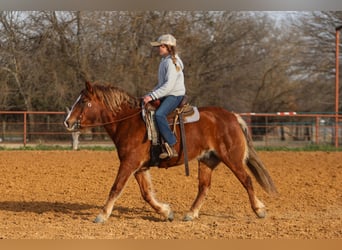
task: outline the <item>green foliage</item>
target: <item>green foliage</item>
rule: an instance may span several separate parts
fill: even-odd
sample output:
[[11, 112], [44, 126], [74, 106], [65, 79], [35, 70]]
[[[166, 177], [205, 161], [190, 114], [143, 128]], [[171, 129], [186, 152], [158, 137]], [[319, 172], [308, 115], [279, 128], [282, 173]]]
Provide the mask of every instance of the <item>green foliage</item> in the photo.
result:
[[299, 151], [297, 152], [306, 151], [324, 151], [329, 152], [338, 151], [342, 151], [342, 147], [340, 147], [336, 148], [335, 146], [331, 145], [307, 145], [309, 146], [297, 147], [280, 147], [274, 146], [270, 147], [256, 147], [256, 150], [259, 151], [290, 151], [294, 152]]
[[[72, 150], [71, 146], [50, 145], [49, 145], [38, 145], [34, 146], [30, 146], [10, 147], [0, 147], [0, 151], [57, 151], [72, 151]], [[97, 151], [115, 151], [115, 147], [113, 146], [82, 146], [77, 150], [80, 151], [84, 150]]]
[[[342, 151], [342, 147], [336, 148], [332, 145], [308, 145], [310, 146], [296, 147], [278, 147], [274, 146], [270, 147], [265, 147], [257, 146], [256, 149], [258, 151], [290, 151], [294, 152], [299, 151], [297, 152], [304, 151], [302, 152], [309, 151], [324, 151], [329, 152], [338, 151]], [[25, 146], [15, 147], [0, 147], [0, 151], [40, 151], [38, 150], [45, 151], [72, 151], [72, 148], [70, 146], [50, 145], [38, 145], [34, 146], [29, 146], [23, 147]], [[85, 150], [96, 151], [114, 151], [116, 150], [114, 146], [80, 146], [79, 151]]]

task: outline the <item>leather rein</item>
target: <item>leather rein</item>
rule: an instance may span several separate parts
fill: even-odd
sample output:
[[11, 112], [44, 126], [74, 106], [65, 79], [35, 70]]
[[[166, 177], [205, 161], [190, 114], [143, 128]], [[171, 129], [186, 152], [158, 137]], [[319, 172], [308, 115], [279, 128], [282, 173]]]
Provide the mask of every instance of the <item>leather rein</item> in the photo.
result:
[[82, 117], [82, 113], [79, 117], [79, 118], [76, 123], [77, 124], [76, 127], [78, 129], [80, 129], [92, 127], [96, 127], [108, 125], [112, 124], [126, 120], [127, 120], [141, 113], [142, 111], [143, 110], [139, 109], [140, 110], [132, 114], [127, 116], [120, 119], [115, 120], [103, 123], [97, 123], [86, 125], [81, 125], [81, 123], [80, 121]]

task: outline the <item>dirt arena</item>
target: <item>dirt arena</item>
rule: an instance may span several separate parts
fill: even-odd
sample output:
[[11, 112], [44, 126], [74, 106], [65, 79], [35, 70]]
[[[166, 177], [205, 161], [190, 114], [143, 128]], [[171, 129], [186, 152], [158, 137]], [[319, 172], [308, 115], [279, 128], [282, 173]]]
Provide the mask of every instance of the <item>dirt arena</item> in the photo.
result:
[[342, 235], [342, 152], [258, 152], [267, 167], [279, 191], [279, 196], [275, 198], [269, 196], [254, 182], [259, 199], [263, 201], [267, 208], [267, 218], [258, 220], [250, 207], [247, 194], [239, 182], [225, 166], [220, 165], [213, 175], [212, 188], [197, 220], [183, 223], [182, 218], [190, 207], [197, 192], [197, 161], [190, 162], [190, 176], [186, 178], [183, 166], [167, 169], [150, 169], [156, 192], [156, 197], [161, 201], [169, 203], [175, 213], [175, 220], [167, 223], [143, 201], [134, 178], [130, 179], [127, 186], [115, 206], [112, 215], [105, 224], [93, 224], [93, 220], [102, 208], [114, 179], [119, 164], [115, 151], [0, 151], [0, 222], [0, 239], [177, 239], [341, 239]]

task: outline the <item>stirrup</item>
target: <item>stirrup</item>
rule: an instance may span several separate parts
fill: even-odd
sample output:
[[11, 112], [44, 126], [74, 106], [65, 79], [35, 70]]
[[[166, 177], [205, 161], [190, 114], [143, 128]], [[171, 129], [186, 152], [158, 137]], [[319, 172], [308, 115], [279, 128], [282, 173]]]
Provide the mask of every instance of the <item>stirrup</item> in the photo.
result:
[[159, 156], [160, 160], [161, 159], [171, 158], [178, 157], [178, 154], [174, 148], [175, 147], [172, 147], [167, 143], [164, 144], [166, 151], [166, 152], [161, 153]]

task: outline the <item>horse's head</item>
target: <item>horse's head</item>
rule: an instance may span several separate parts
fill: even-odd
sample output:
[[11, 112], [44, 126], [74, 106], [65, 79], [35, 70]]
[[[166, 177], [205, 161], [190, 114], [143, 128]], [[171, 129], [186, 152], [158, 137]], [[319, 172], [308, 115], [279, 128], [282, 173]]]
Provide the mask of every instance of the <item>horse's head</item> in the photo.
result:
[[88, 82], [86, 82], [85, 89], [81, 91], [80, 95], [75, 102], [71, 108], [71, 110], [68, 109], [66, 118], [64, 122], [65, 127], [70, 131], [81, 129], [82, 127], [86, 127], [94, 123], [99, 121], [100, 117], [100, 103], [98, 102], [94, 93], [92, 85]]

